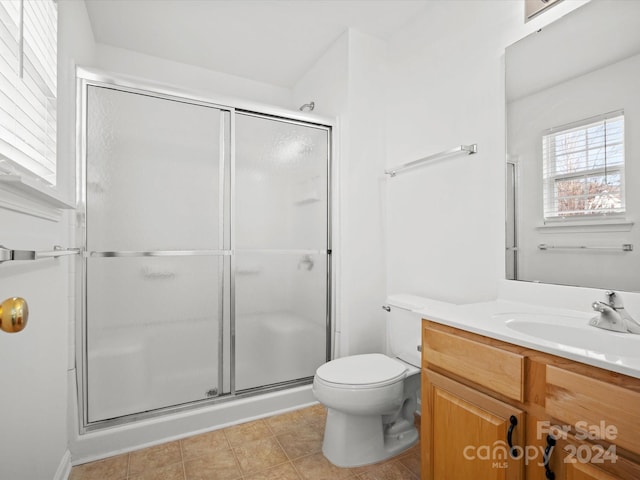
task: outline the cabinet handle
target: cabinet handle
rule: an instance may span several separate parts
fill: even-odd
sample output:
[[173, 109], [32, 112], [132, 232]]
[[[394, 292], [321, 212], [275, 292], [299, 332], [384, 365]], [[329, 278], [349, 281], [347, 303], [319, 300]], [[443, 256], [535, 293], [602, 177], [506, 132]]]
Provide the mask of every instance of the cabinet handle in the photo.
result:
[[555, 476], [554, 472], [550, 469], [549, 465], [550, 457], [552, 453], [553, 449], [556, 444], [556, 439], [551, 436], [552, 435], [547, 435], [546, 441], [547, 445], [544, 451], [543, 459], [545, 471], [545, 478], [548, 480], [555, 480]]
[[518, 422], [517, 418], [515, 416], [511, 415], [509, 419], [510, 423], [510, 425], [507, 434], [507, 441], [510, 451], [510, 453], [512, 457], [516, 457], [517, 455], [517, 451], [513, 446], [512, 437], [514, 428], [517, 426]]

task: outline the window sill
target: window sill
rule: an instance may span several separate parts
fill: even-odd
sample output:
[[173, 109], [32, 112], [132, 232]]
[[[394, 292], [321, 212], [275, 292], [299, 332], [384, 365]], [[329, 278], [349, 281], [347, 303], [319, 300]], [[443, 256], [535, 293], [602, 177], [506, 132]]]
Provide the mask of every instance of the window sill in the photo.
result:
[[63, 199], [61, 195], [51, 187], [29, 178], [13, 174], [4, 174], [0, 176], [0, 207], [15, 211], [50, 220], [57, 221], [62, 217], [61, 209], [75, 209], [75, 204], [67, 200]]
[[596, 220], [582, 220], [552, 221], [542, 225], [537, 226], [536, 229], [541, 233], [562, 233], [566, 232], [579, 233], [624, 232], [628, 232], [632, 230], [634, 223], [621, 218], [606, 220], [602, 219]]

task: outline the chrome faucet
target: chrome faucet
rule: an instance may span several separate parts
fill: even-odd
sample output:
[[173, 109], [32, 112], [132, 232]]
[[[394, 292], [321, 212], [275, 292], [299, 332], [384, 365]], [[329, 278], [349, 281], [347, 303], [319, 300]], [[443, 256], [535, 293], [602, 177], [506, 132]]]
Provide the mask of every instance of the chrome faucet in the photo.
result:
[[595, 317], [590, 321], [590, 325], [600, 328], [618, 332], [640, 334], [640, 323], [633, 319], [623, 306], [622, 301], [618, 295], [612, 291], [606, 291], [607, 302], [593, 301], [592, 308], [596, 311], [600, 312], [600, 315]]

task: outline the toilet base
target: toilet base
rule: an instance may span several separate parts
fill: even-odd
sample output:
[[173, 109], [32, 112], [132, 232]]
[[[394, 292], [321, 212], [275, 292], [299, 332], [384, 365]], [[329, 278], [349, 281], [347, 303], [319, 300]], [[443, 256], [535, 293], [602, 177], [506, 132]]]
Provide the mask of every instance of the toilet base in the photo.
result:
[[402, 419], [392, 425], [384, 426], [380, 415], [358, 415], [348, 414], [329, 408], [328, 410], [322, 450], [324, 455], [330, 462], [339, 467], [355, 467], [374, 463], [388, 459], [408, 449], [417, 443], [419, 437], [416, 426]]

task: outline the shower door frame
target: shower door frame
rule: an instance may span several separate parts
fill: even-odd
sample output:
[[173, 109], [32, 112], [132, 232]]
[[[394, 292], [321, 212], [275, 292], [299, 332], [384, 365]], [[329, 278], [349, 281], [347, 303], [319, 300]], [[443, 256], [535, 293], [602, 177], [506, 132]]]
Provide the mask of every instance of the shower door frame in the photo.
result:
[[[334, 120], [239, 100], [221, 101], [188, 91], [122, 75], [116, 75], [95, 69], [76, 67], [76, 196], [78, 204], [76, 215], [80, 220], [76, 223], [76, 237], [82, 241], [82, 256], [78, 260], [80, 275], [76, 275], [76, 296], [75, 360], [76, 388], [80, 434], [114, 426], [199, 408], [284, 389], [311, 384], [312, 376], [241, 391], [235, 390], [235, 274], [235, 201], [235, 112], [327, 131], [327, 205], [326, 210], [327, 232], [325, 257], [327, 261], [326, 278], [326, 325], [325, 334], [326, 360], [331, 360], [334, 346], [335, 284], [334, 252], [332, 246], [335, 231], [333, 224], [335, 188], [331, 188], [337, 180], [332, 164], [336, 151], [336, 126]], [[227, 235], [229, 245], [220, 244], [221, 249], [205, 253], [220, 256], [218, 279], [222, 280], [218, 293], [220, 298], [218, 373], [219, 392], [228, 388], [225, 394], [180, 404], [103, 420], [89, 421], [88, 415], [87, 282], [87, 259], [91, 256], [87, 249], [87, 204], [86, 185], [87, 153], [87, 99], [89, 86], [106, 88], [126, 93], [139, 94], [161, 99], [217, 109], [229, 113], [229, 178], [228, 193], [226, 173], [219, 180], [222, 188], [221, 197], [229, 204], [222, 203], [219, 208], [220, 239]], [[226, 143], [220, 142], [220, 173], [227, 169], [224, 151]], [[164, 256], [164, 252], [131, 252], [141, 256]], [[223, 313], [226, 300], [229, 304], [228, 320]], [[197, 255], [197, 251], [185, 251], [183, 255]], [[122, 256], [105, 251], [102, 256]], [[225, 209], [230, 217], [227, 223], [224, 217]], [[226, 339], [229, 345], [226, 354], [224, 347]], [[224, 135], [224, 121], [219, 134]], [[229, 290], [228, 296], [224, 293], [226, 286]]]

